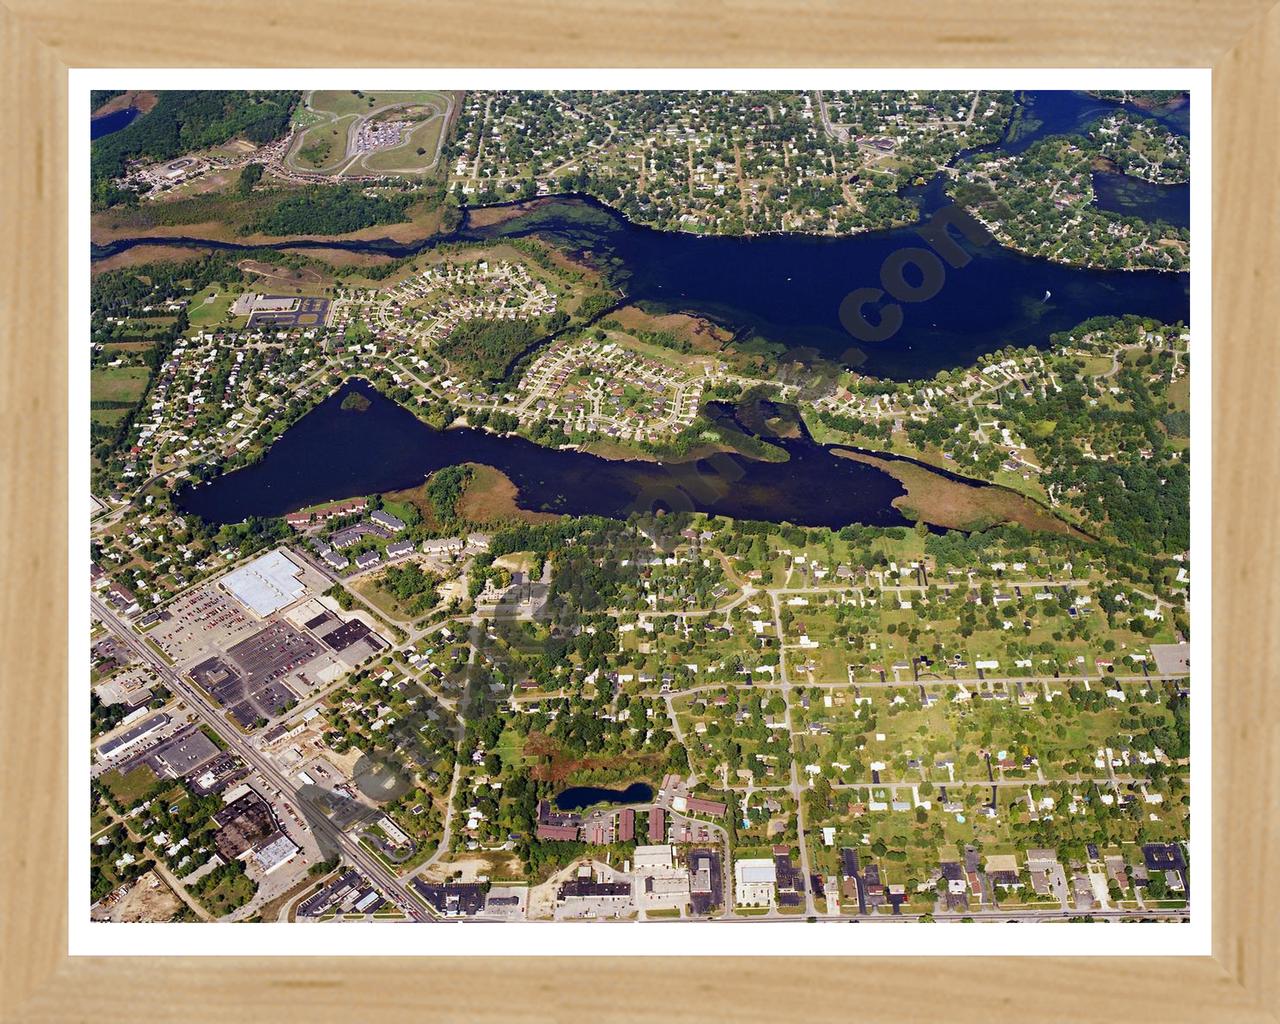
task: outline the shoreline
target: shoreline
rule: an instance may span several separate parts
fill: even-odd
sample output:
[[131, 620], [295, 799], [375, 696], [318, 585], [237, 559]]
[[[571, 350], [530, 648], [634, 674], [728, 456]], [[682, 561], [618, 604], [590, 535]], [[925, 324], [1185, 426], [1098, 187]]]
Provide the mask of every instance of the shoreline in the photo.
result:
[[839, 447], [830, 449], [833, 455], [877, 468], [893, 477], [906, 489], [906, 493], [890, 502], [905, 516], [937, 527], [968, 532], [1000, 525], [1015, 524], [1034, 532], [1048, 532], [1090, 541], [1095, 540], [1029, 498], [1001, 485], [979, 480], [964, 482], [906, 458], [870, 454]]
[[[230, 246], [248, 248], [298, 249], [309, 252], [327, 249], [350, 253], [353, 259], [383, 260], [401, 258], [390, 253], [347, 248], [343, 243], [374, 245], [379, 243], [422, 250], [452, 239], [457, 233], [431, 230], [424, 234], [419, 233], [424, 224], [417, 219], [391, 224], [375, 225], [342, 235], [236, 235], [217, 222], [163, 225], [145, 229], [131, 229], [124, 225], [98, 226], [92, 222], [111, 213], [104, 210], [91, 216], [91, 262], [109, 258], [138, 247], [162, 245], [165, 241], [188, 248]], [[585, 200], [606, 208], [633, 228], [689, 237], [734, 239], [747, 242], [783, 237], [819, 240], [866, 238], [926, 225], [923, 216], [911, 222], [844, 233], [803, 231], [703, 234], [662, 229], [631, 220], [624, 212], [588, 194], [560, 193], [482, 207], [463, 207], [464, 227], [486, 228], [502, 224], [557, 200]], [[1137, 266], [1110, 267], [1100, 263], [1049, 258], [1028, 251], [1010, 240], [1002, 225], [994, 227], [977, 217], [997, 245], [1009, 252], [1050, 265], [1112, 272], [1174, 274], [1186, 274], [1190, 271]], [[126, 242], [126, 248], [105, 256], [93, 255], [93, 247], [107, 247]], [[476, 224], [470, 218], [479, 211], [494, 211], [493, 215]], [[974, 216], [979, 216], [967, 207], [960, 206]], [[499, 211], [515, 211], [505, 216]]]

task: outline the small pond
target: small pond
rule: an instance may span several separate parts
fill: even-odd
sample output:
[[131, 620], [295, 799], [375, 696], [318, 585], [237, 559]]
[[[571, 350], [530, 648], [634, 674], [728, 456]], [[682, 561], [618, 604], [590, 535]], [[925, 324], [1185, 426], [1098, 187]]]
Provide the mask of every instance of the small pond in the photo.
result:
[[562, 811], [572, 811], [581, 810], [602, 803], [625, 804], [647, 802], [653, 798], [653, 790], [648, 784], [637, 782], [622, 790], [586, 786], [574, 787], [565, 790], [556, 795], [554, 801], [556, 808]]

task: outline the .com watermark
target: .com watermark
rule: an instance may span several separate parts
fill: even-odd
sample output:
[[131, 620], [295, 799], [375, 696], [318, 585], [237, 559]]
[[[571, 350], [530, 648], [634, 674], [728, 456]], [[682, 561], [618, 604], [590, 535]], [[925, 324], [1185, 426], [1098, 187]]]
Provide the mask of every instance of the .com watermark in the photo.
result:
[[[951, 205], [941, 209], [914, 230], [931, 248], [909, 246], [895, 251], [883, 260], [879, 277], [880, 287], [862, 286], [851, 291], [840, 304], [838, 316], [844, 329], [859, 341], [877, 343], [890, 339], [903, 326], [904, 315], [901, 303], [920, 303], [934, 298], [945, 286], [947, 266], [957, 269], [967, 266], [973, 257], [948, 230], [954, 228], [973, 245], [985, 246], [994, 240], [981, 222], [961, 206]], [[873, 305], [878, 307], [878, 318], [874, 323], [866, 317], [866, 308]], [[908, 279], [907, 268], [913, 268], [920, 279], [914, 284]], [[886, 293], [897, 301], [881, 305]]]

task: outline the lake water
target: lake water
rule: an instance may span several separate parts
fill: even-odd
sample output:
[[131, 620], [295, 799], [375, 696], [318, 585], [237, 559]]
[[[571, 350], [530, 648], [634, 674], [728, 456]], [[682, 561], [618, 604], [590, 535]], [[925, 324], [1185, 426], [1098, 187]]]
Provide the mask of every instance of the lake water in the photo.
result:
[[[251, 516], [278, 516], [315, 503], [415, 486], [436, 469], [465, 462], [485, 463], [502, 471], [517, 485], [519, 506], [530, 510], [624, 518], [632, 512], [662, 509], [694, 510], [736, 518], [838, 528], [849, 523], [885, 526], [910, 525], [890, 503], [905, 491], [894, 478], [874, 467], [838, 457], [806, 436], [771, 440], [789, 454], [787, 463], [763, 462], [727, 455], [681, 464], [610, 460], [579, 451], [544, 448], [518, 436], [501, 436], [474, 429], [435, 430], [364, 381], [352, 380], [299, 420], [273, 444], [260, 462], [178, 493], [177, 506], [215, 524], [239, 522]], [[353, 390], [370, 400], [367, 411], [342, 410], [340, 403]], [[720, 406], [712, 412], [732, 419], [732, 411]]]
[[1010, 130], [996, 148], [1011, 153], [1020, 153], [1038, 140], [1054, 135], [1080, 134], [1098, 119], [1122, 110], [1133, 117], [1156, 120], [1168, 130], [1184, 136], [1189, 135], [1190, 113], [1189, 99], [1164, 107], [1145, 109], [1133, 103], [1122, 104], [1089, 96], [1085, 92], [1065, 90], [1020, 91], [1015, 97], [1022, 116], [1011, 123]]
[[126, 127], [136, 119], [140, 112], [136, 107], [128, 107], [102, 116], [91, 118], [91, 141], [113, 133]]
[[[983, 246], [962, 243], [971, 261], [962, 268], [948, 268], [940, 291], [927, 301], [901, 304], [902, 325], [886, 342], [857, 342], [839, 323], [840, 302], [855, 288], [879, 288], [882, 268], [889, 257], [923, 244], [914, 227], [839, 237], [783, 235], [756, 237], [705, 237], [638, 226], [593, 198], [565, 196], [528, 204], [505, 223], [478, 228], [466, 221], [453, 235], [403, 243], [386, 240], [282, 240], [265, 248], [300, 249], [321, 248], [409, 256], [447, 242], [545, 235], [577, 251], [602, 268], [627, 297], [657, 311], [684, 311], [711, 318], [736, 330], [739, 345], [755, 339], [777, 351], [795, 350], [875, 376], [897, 379], [927, 378], [942, 370], [971, 365], [980, 356], [1008, 345], [1046, 345], [1052, 333], [1065, 331], [1093, 316], [1132, 313], [1172, 323], [1189, 320], [1189, 275], [1147, 271], [1107, 271], [1066, 266], [1018, 254], [994, 243]], [[1120, 106], [1072, 92], [1020, 93], [1025, 131], [983, 149], [1018, 150], [1048, 134], [1077, 130]], [[121, 239], [91, 250], [96, 259], [147, 244], [203, 246], [221, 250], [264, 248], [190, 238]], [[909, 190], [925, 217], [948, 205], [939, 177], [924, 188]], [[1187, 115], [1185, 105], [1167, 116], [1172, 122]], [[874, 321], [879, 311], [868, 306], [867, 316]]]
[[1101, 209], [1139, 218], [1149, 222], [1162, 221], [1176, 227], [1188, 228], [1190, 224], [1190, 183], [1172, 184], [1155, 184], [1136, 177], [1110, 172], [1094, 172], [1092, 177], [1096, 206]]
[[742, 338], [757, 337], [780, 349], [811, 349], [819, 356], [874, 376], [898, 380], [931, 377], [940, 370], [971, 365], [979, 356], [1005, 346], [1046, 345], [1052, 333], [1066, 331], [1092, 316], [1134, 313], [1172, 323], [1189, 319], [1189, 275], [1146, 271], [1109, 271], [1073, 267], [1025, 256], [993, 243], [983, 246], [962, 243], [971, 261], [962, 268], [948, 268], [940, 291], [927, 301], [901, 304], [902, 326], [890, 339], [875, 344], [856, 341], [840, 323], [841, 301], [855, 288], [880, 286], [881, 269], [890, 256], [923, 244], [915, 230], [907, 228], [837, 238], [820, 236], [704, 237], [637, 226], [594, 200], [567, 197], [538, 205], [514, 220], [470, 234], [478, 238], [546, 235], [604, 266], [628, 297], [660, 312], [687, 311], [736, 327]]
[[[971, 260], [966, 267], [947, 269], [941, 290], [928, 301], [901, 304], [902, 326], [890, 339], [874, 344], [856, 341], [840, 324], [841, 301], [855, 288], [879, 286], [881, 268], [890, 256], [923, 243], [911, 227], [838, 238], [817, 236], [705, 237], [638, 226], [591, 198], [560, 197], [543, 201], [503, 224], [477, 229], [465, 227], [448, 240], [484, 240], [541, 235], [565, 245], [599, 265], [628, 297], [657, 312], [686, 311], [732, 326], [742, 342], [755, 337], [779, 350], [807, 349], [825, 360], [857, 368], [865, 374], [899, 380], [930, 377], [940, 370], [971, 365], [980, 356], [1006, 346], [1047, 345], [1050, 334], [1068, 330], [1092, 316], [1132, 313], [1170, 323], [1189, 320], [1189, 275], [1162, 272], [1097, 270], [1063, 265], [1023, 255], [994, 243], [983, 246], [962, 243]], [[332, 248], [403, 256], [422, 251], [439, 241], [404, 244], [385, 241], [278, 242], [273, 248]], [[189, 239], [116, 241], [95, 251], [101, 257], [139, 244], [187, 244], [245, 251], [254, 247]]]
[[585, 809], [600, 803], [619, 804], [641, 803], [650, 801], [653, 796], [653, 790], [649, 785], [642, 783], [633, 783], [623, 790], [594, 787], [574, 787], [567, 789], [556, 795], [554, 801], [556, 808], [562, 811], [575, 811]]

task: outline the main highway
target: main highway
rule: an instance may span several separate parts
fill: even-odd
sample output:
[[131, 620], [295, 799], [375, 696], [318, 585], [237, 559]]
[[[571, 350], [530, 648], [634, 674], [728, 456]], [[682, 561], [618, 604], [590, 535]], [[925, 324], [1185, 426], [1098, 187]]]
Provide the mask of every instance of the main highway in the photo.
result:
[[[173, 693], [182, 697], [198, 718], [210, 725], [245, 762], [282, 793], [295, 794], [293, 802], [298, 803], [295, 785], [263, 754], [236, 732], [198, 690], [175, 671], [97, 596], [91, 596], [91, 606], [95, 615], [134, 655], [150, 667]], [[313, 829], [321, 833], [390, 898], [414, 921], [431, 920], [404, 883], [398, 878], [375, 856], [321, 815], [313, 815], [307, 819]]]

